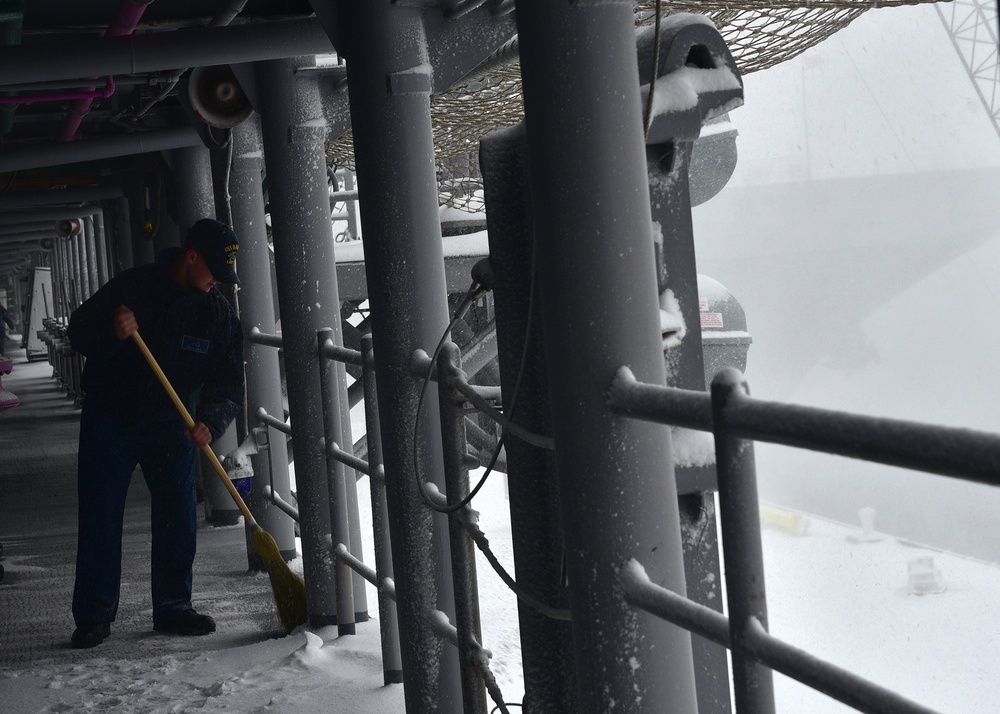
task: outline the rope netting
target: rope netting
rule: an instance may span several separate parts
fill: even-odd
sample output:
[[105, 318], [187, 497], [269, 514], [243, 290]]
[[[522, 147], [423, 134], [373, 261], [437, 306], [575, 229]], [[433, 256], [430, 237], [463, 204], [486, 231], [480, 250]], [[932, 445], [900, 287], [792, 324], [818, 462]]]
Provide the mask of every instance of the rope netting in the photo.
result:
[[[496, 129], [517, 124], [524, 118], [516, 37], [492, 55], [475, 71], [446, 92], [432, 97], [431, 110], [441, 205], [472, 212], [482, 211], [482, 182], [478, 168], [478, 144], [481, 137]], [[769, 68], [796, 56], [842, 29], [869, 9], [920, 4], [935, 0], [738, 0], [738, 4], [725, 0], [663, 0], [663, 13], [692, 12], [707, 15], [719, 30], [743, 75]], [[354, 169], [352, 134], [348, 133], [327, 145], [327, 158], [337, 167]], [[655, 22], [656, 0], [645, 0], [635, 5], [636, 26], [651, 25]]]

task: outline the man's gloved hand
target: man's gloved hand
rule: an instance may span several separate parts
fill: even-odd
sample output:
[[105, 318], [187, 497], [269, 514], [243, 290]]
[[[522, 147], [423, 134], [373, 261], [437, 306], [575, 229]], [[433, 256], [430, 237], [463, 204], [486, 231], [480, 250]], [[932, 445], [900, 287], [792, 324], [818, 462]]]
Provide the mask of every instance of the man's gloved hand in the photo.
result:
[[194, 427], [189, 428], [185, 431], [185, 435], [191, 440], [201, 449], [212, 442], [212, 434], [206, 425], [201, 422], [197, 422]]
[[115, 337], [120, 340], [126, 339], [136, 332], [138, 327], [134, 314], [130, 309], [123, 305], [116, 309], [113, 319], [113, 328]]

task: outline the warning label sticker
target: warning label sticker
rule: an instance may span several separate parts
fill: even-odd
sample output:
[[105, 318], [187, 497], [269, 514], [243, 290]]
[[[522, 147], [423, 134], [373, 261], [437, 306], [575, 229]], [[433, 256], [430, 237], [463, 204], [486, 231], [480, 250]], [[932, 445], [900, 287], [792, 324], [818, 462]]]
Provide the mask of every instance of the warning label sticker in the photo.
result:
[[707, 312], [709, 309], [709, 303], [707, 298], [703, 297], [699, 297], [699, 312]]
[[723, 317], [721, 313], [707, 312], [702, 312], [700, 315], [701, 328], [724, 328]]

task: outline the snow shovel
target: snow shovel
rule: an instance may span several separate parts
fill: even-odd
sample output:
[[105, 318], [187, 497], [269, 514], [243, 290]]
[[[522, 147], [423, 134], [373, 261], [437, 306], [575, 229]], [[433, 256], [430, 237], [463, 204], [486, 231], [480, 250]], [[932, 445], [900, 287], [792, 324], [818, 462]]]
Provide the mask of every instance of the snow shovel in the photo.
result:
[[[247, 506], [209, 445], [205, 445], [202, 450], [213, 466], [217, 474], [241, 511], [251, 530], [251, 542], [254, 549], [264, 562], [268, 572], [280, 620], [285, 628], [290, 631], [307, 620], [306, 592], [303, 581], [292, 571], [284, 560], [274, 538], [257, 524]], [[138, 332], [132, 332], [132, 337], [190, 429], [195, 426], [195, 422]]]

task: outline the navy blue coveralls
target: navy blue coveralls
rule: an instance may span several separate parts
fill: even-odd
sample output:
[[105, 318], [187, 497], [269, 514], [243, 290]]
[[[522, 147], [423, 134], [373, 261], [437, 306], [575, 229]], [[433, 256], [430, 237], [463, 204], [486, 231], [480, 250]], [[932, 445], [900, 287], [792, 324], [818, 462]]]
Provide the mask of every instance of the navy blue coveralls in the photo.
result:
[[110, 623], [116, 619], [120, 587], [123, 517], [128, 486], [137, 463], [151, 492], [151, 582], [154, 623], [170, 620], [177, 612], [191, 608], [192, 567], [196, 546], [196, 497], [194, 483], [196, 446], [184, 434], [187, 426], [132, 339], [118, 340], [113, 333], [113, 314], [121, 304], [133, 311], [142, 337], [190, 413], [218, 439], [241, 408], [244, 397], [243, 343], [240, 322], [220, 291], [185, 293], [170, 276], [170, 268], [181, 255], [179, 248], [165, 250], [155, 264], [129, 269], [112, 279], [72, 314], [68, 332], [73, 347], [87, 358], [81, 381], [85, 395], [82, 407], [78, 466], [79, 528], [73, 612], [76, 625]]

